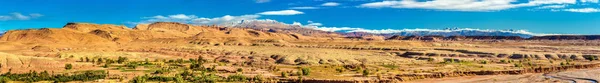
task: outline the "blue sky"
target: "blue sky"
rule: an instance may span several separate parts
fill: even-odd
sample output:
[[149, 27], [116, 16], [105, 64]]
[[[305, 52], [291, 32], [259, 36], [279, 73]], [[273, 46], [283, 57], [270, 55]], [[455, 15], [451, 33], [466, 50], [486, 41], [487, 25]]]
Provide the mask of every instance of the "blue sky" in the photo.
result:
[[87, 22], [92, 23], [126, 25], [130, 26], [139, 23], [146, 23], [160, 21], [171, 21], [195, 24], [215, 24], [243, 20], [260, 20], [269, 19], [290, 24], [296, 22], [308, 25], [326, 28], [339, 28], [343, 27], [354, 28], [360, 28], [372, 30], [389, 29], [441, 29], [454, 27], [484, 29], [512, 29], [525, 30], [536, 33], [561, 34], [600, 34], [600, 3], [596, 0], [407, 0], [389, 1], [367, 0], [0, 0], [0, 31], [17, 29], [38, 28], [59, 28], [68, 22]]

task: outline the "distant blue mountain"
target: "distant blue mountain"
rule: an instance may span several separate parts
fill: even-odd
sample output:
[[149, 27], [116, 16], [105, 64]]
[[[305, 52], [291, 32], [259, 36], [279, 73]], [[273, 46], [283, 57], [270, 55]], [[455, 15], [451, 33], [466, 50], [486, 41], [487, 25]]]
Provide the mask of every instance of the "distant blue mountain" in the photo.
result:
[[439, 36], [519, 36], [525, 38], [529, 38], [534, 36], [538, 36], [541, 34], [537, 34], [523, 30], [485, 30], [481, 29], [461, 28], [432, 29], [403, 29], [399, 30], [395, 29], [390, 29], [376, 30], [360, 28], [344, 27], [323, 27], [319, 26], [303, 25], [299, 23], [289, 24], [272, 20], [266, 19], [268, 20], [245, 20], [238, 22], [236, 22], [221, 24], [223, 26], [242, 27], [258, 29], [284, 29], [282, 30], [305, 28], [299, 31], [294, 31], [292, 32], [303, 33], [304, 31], [317, 30], [332, 32], [336, 32], [347, 36], [374, 35], [380, 35], [390, 37], [394, 35], [405, 36], [430, 36], [434, 35]]
[[525, 38], [529, 38], [535, 36], [535, 34], [532, 34], [532, 33], [520, 30], [514, 31], [516, 30], [488, 30], [470, 29], [457, 29], [453, 30], [430, 30], [410, 31], [404, 31], [389, 33], [383, 33], [380, 35], [389, 36], [397, 35], [402, 36], [428, 36], [432, 35], [443, 36], [488, 36], [519, 36]]

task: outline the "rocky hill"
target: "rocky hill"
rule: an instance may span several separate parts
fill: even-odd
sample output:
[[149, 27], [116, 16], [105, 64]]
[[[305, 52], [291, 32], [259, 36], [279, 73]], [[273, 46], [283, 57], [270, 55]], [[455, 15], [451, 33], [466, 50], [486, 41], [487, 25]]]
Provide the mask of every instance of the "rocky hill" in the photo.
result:
[[157, 23], [137, 25], [135, 28], [131, 29], [124, 26], [112, 25], [91, 24], [87, 23], [68, 23], [62, 28], [46, 28], [34, 30], [35, 29], [23, 30], [13, 30], [6, 32], [4, 36], [0, 37], [0, 41], [8, 41], [26, 43], [31, 43], [61, 45], [87, 45], [116, 46], [120, 44], [124, 44], [139, 41], [153, 41], [174, 40], [183, 39], [187, 41], [181, 41], [182, 43], [195, 42], [215, 42], [219, 43], [235, 41], [237, 42], [250, 43], [259, 40], [269, 39], [276, 40], [293, 40], [310, 39], [315, 37], [306, 36], [291, 32], [287, 32], [267, 31], [243, 28], [232, 28], [216, 26], [197, 26], [172, 22], [157, 22]]

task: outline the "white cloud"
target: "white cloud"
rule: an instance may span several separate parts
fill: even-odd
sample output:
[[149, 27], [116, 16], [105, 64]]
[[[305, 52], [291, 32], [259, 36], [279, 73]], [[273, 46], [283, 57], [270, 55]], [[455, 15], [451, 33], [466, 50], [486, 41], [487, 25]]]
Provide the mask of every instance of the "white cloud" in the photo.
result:
[[278, 11], [268, 11], [259, 13], [257, 14], [264, 15], [291, 15], [304, 14], [304, 13], [299, 11], [293, 10], [282, 10]]
[[20, 13], [16, 12], [14, 13], [10, 13], [10, 15], [0, 15], [0, 21], [15, 20], [28, 20], [41, 17], [44, 15], [37, 13], [33, 13], [28, 15], [24, 15]]
[[546, 5], [553, 4], [575, 4], [578, 0], [531, 0], [525, 3], [517, 3], [516, 4], [517, 0], [435, 0], [427, 1], [407, 0], [400, 1], [387, 1], [375, 2], [362, 4], [358, 7], [371, 8], [393, 8], [416, 9], [429, 9], [438, 10], [461, 11], [495, 11], [521, 7], [526, 7]]
[[564, 8], [568, 6], [566, 5], [550, 5], [546, 6], [538, 7], [538, 9], [553, 9]]
[[600, 9], [596, 8], [581, 8], [579, 9], [564, 9], [564, 11], [572, 12], [587, 13], [591, 13], [600, 12]]
[[319, 9], [319, 7], [315, 7], [306, 6], [302, 7], [292, 7], [289, 9]]
[[270, 0], [253, 0], [257, 3], [266, 3], [272, 1]]
[[260, 17], [260, 15], [244, 15], [238, 16], [224, 15], [226, 16], [212, 18], [198, 17], [194, 15], [177, 14], [175, 15], [171, 15], [165, 16], [159, 15], [151, 17], [144, 17], [145, 20], [144, 21], [136, 22], [127, 22], [130, 24], [147, 24], [155, 22], [176, 22], [189, 24], [200, 25], [214, 25], [212, 24], [219, 25], [229, 23], [240, 22], [243, 20], [254, 20]]
[[598, 3], [600, 1], [598, 0], [581, 0], [581, 2], [585, 3], [589, 3], [587, 2], [592, 3]]
[[[177, 14], [175, 15], [169, 15], [169, 18], [178, 19], [188, 19], [197, 18], [197, 16], [193, 15], [188, 15], [190, 16], [183, 14]], [[163, 18], [165, 17], [161, 17], [159, 18]]]
[[329, 2], [321, 4], [321, 6], [337, 6], [342, 5], [340, 3], [332, 2]]
[[296, 25], [301, 26], [303, 25], [299, 22], [293, 22], [292, 25]]
[[320, 23], [317, 23], [312, 21], [308, 21], [307, 27], [308, 26], [322, 26], [324, 24]]

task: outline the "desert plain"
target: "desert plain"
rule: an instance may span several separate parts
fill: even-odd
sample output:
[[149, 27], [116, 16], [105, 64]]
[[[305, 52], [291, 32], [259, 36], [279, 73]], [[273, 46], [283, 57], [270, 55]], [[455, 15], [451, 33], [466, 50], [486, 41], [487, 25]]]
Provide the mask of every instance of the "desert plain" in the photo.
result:
[[8, 31], [0, 37], [0, 79], [2, 83], [8, 82], [23, 83], [35, 82], [110, 83], [130, 82], [135, 83], [149, 83], [172, 82], [180, 83], [227, 82], [294, 82], [317, 83], [558, 83], [597, 83], [600, 78], [599, 60], [600, 50], [598, 36], [537, 36], [532, 38], [484, 36], [453, 36], [449, 37], [431, 36], [384, 36], [373, 34], [350, 36], [341, 33], [321, 31], [302, 28], [268, 28], [226, 27], [211, 25], [192, 25], [170, 22], [159, 22], [150, 24], [141, 24], [131, 28], [119, 25], [80, 23], [69, 23], [61, 28], [52, 28], [17, 30]]

